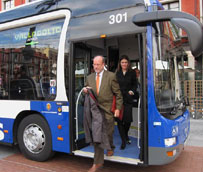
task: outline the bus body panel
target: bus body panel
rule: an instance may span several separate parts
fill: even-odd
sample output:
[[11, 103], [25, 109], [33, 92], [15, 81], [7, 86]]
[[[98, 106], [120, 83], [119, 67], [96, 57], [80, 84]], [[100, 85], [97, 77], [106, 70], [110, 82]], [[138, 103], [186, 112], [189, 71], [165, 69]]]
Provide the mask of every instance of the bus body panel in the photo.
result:
[[13, 143], [13, 125], [16, 118], [19, 113], [26, 110], [30, 110], [30, 102], [28, 101], [18, 101], [12, 100], [14, 101], [8, 100], [6, 101], [0, 101], [0, 107], [1, 111], [0, 116], [1, 116], [0, 121], [0, 142], [9, 143]]
[[0, 118], [0, 142], [5, 143], [7, 143], [12, 144], [13, 142], [13, 129], [14, 119], [6, 118]]
[[1, 13], [0, 23], [2, 23], [13, 20], [39, 14], [42, 13], [59, 9], [70, 9], [72, 13], [72, 17], [76, 17], [101, 12], [108, 11], [116, 9], [121, 9], [123, 8], [135, 6], [139, 4], [144, 5], [144, 1], [142, 0], [127, 0], [123, 1], [123, 0], [112, 1], [110, 4], [108, 0], [93, 0], [95, 1], [89, 0], [83, 1], [65, 0], [61, 0], [63, 1], [59, 1], [56, 3], [51, 3], [53, 2], [48, 3], [45, 1], [39, 1], [28, 4], [30, 5], [25, 5], [17, 7], [18, 10], [10, 10]]
[[[178, 117], [178, 118], [171, 120], [164, 117], [159, 113], [156, 105], [154, 93], [154, 82], [153, 77], [154, 79], [153, 70], [153, 52], [152, 33], [152, 29], [150, 25], [147, 28], [147, 54], [148, 64], [147, 62], [148, 68], [147, 74], [148, 86], [148, 147], [148, 159], [149, 165], [158, 165], [165, 164], [169, 163], [179, 156], [179, 155], [182, 150], [184, 143], [188, 136], [190, 128], [190, 119], [189, 112], [187, 111], [183, 113], [183, 115]], [[176, 144], [173, 145], [168, 147], [165, 144], [164, 139], [171, 138], [173, 137], [177, 138], [176, 139]], [[167, 154], [168, 151], [174, 151], [174, 155], [172, 157], [168, 157]], [[157, 158], [154, 158], [155, 154]], [[157, 156], [158, 154], [161, 156]], [[150, 7], [149, 10], [150, 12]]]
[[[0, 118], [0, 141], [3, 143], [13, 143], [13, 128], [15, 120], [20, 113], [26, 110], [29, 115], [29, 110], [32, 115], [34, 110], [35, 111], [43, 116], [46, 120], [50, 128], [52, 136], [52, 146], [54, 151], [56, 151], [70, 153], [69, 127], [69, 106], [68, 102], [62, 102], [64, 103], [59, 102], [31, 101], [15, 101], [9, 102], [11, 101], [0, 102], [5, 106], [2, 106], [1, 110], [2, 116], [4, 113], [7, 118]], [[60, 129], [58, 129], [58, 125], [60, 125], [63, 127]], [[58, 140], [58, 137], [64, 139], [62, 140]], [[11, 115], [6, 115], [6, 114], [10, 114]]]
[[[89, 15], [85, 17], [75, 18], [71, 18], [69, 27], [70, 35], [70, 40], [84, 40], [101, 37], [99, 36], [104, 35], [108, 37], [117, 35], [134, 34], [139, 33], [146, 32], [146, 28], [144, 27], [139, 27], [133, 24], [132, 21], [133, 16], [138, 13], [146, 11], [144, 6], [135, 6], [127, 8], [110, 11], [104, 13], [100, 13], [92, 15]], [[88, 30], [88, 32], [84, 32], [84, 30]]]
[[[149, 165], [163, 165], [173, 162], [181, 153], [184, 147], [185, 146], [181, 144], [179, 145], [171, 148], [157, 147], [149, 147]], [[168, 157], [166, 153], [170, 151], [174, 151], [172, 152], [176, 153], [176, 156]], [[154, 157], [159, 157], [157, 158]]]
[[[180, 144], [184, 144], [185, 141], [188, 136], [189, 132], [190, 121], [189, 118], [189, 112], [187, 111], [181, 116], [180, 116], [174, 120], [170, 120], [165, 118], [158, 113], [160, 112], [155, 112], [154, 115], [158, 117], [154, 118], [156, 120], [152, 120], [150, 117], [149, 128], [150, 133], [149, 136], [149, 146], [152, 147], [165, 147], [164, 138], [169, 138], [176, 137], [176, 145]], [[154, 116], [152, 114], [152, 113], [150, 115]]]
[[[70, 153], [70, 146], [69, 127], [69, 106], [68, 102], [56, 102], [54, 101], [50, 102], [34, 101], [32, 102], [31, 103], [31, 110], [37, 111], [44, 116], [49, 125], [52, 136], [52, 146], [54, 151], [64, 152], [66, 153]], [[61, 127], [61, 129], [58, 129], [58, 125], [62, 126]]]

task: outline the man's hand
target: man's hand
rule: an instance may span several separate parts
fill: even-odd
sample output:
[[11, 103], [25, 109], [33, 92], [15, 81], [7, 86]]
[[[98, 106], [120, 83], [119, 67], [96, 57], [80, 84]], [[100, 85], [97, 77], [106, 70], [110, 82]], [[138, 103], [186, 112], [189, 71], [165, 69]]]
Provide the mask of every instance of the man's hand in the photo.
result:
[[113, 116], [118, 118], [120, 113], [120, 110], [118, 109], [116, 109], [114, 114], [115, 115]]
[[91, 89], [91, 87], [87, 87], [89, 86], [83, 88], [83, 92], [87, 94], [88, 93], [88, 89]]

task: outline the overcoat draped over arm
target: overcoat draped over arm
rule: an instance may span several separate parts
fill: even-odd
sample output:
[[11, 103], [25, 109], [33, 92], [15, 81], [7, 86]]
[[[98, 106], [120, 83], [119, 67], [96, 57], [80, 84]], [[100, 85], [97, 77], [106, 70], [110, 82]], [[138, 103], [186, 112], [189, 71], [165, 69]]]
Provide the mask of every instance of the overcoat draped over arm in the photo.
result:
[[100, 146], [104, 149], [110, 149], [110, 144], [108, 138], [106, 124], [106, 120], [104, 116], [104, 112], [99, 108], [97, 101], [92, 91], [93, 90], [88, 89], [88, 94], [85, 95], [84, 112], [84, 120], [83, 120], [85, 135], [86, 143], [95, 143], [100, 144]]

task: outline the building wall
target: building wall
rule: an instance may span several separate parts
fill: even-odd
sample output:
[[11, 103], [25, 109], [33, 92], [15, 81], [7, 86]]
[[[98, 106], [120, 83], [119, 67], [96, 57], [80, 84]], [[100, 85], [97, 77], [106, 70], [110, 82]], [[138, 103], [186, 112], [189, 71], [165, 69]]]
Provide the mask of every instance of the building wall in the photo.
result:
[[17, 6], [21, 5], [25, 3], [25, 0], [15, 0], [15, 6]]
[[200, 19], [200, 7], [199, 3], [200, 5], [200, 0], [181, 0], [181, 11], [183, 11], [191, 14], [195, 16], [199, 19]]
[[[21, 5], [26, 3], [27, 0], [14, 0], [14, 7]], [[12, 0], [0, 0], [0, 11], [6, 10], [5, 9], [3, 4], [5, 3], [3, 2], [10, 1]]]

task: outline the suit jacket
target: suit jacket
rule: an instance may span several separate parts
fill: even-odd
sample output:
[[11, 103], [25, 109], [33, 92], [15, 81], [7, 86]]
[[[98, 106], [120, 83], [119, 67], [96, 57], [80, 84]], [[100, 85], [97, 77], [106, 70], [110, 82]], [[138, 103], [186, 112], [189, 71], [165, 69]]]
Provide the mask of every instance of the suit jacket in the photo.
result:
[[96, 73], [94, 73], [90, 74], [87, 78], [86, 85], [87, 86], [91, 87], [98, 101], [98, 103], [101, 109], [103, 109], [107, 114], [112, 115], [111, 109], [113, 100], [113, 95], [117, 96], [116, 97], [116, 109], [117, 109], [121, 110], [123, 102], [123, 100], [118, 82], [117, 81], [116, 76], [114, 73], [104, 70], [100, 87], [99, 94], [100, 95], [97, 95], [96, 90]]

